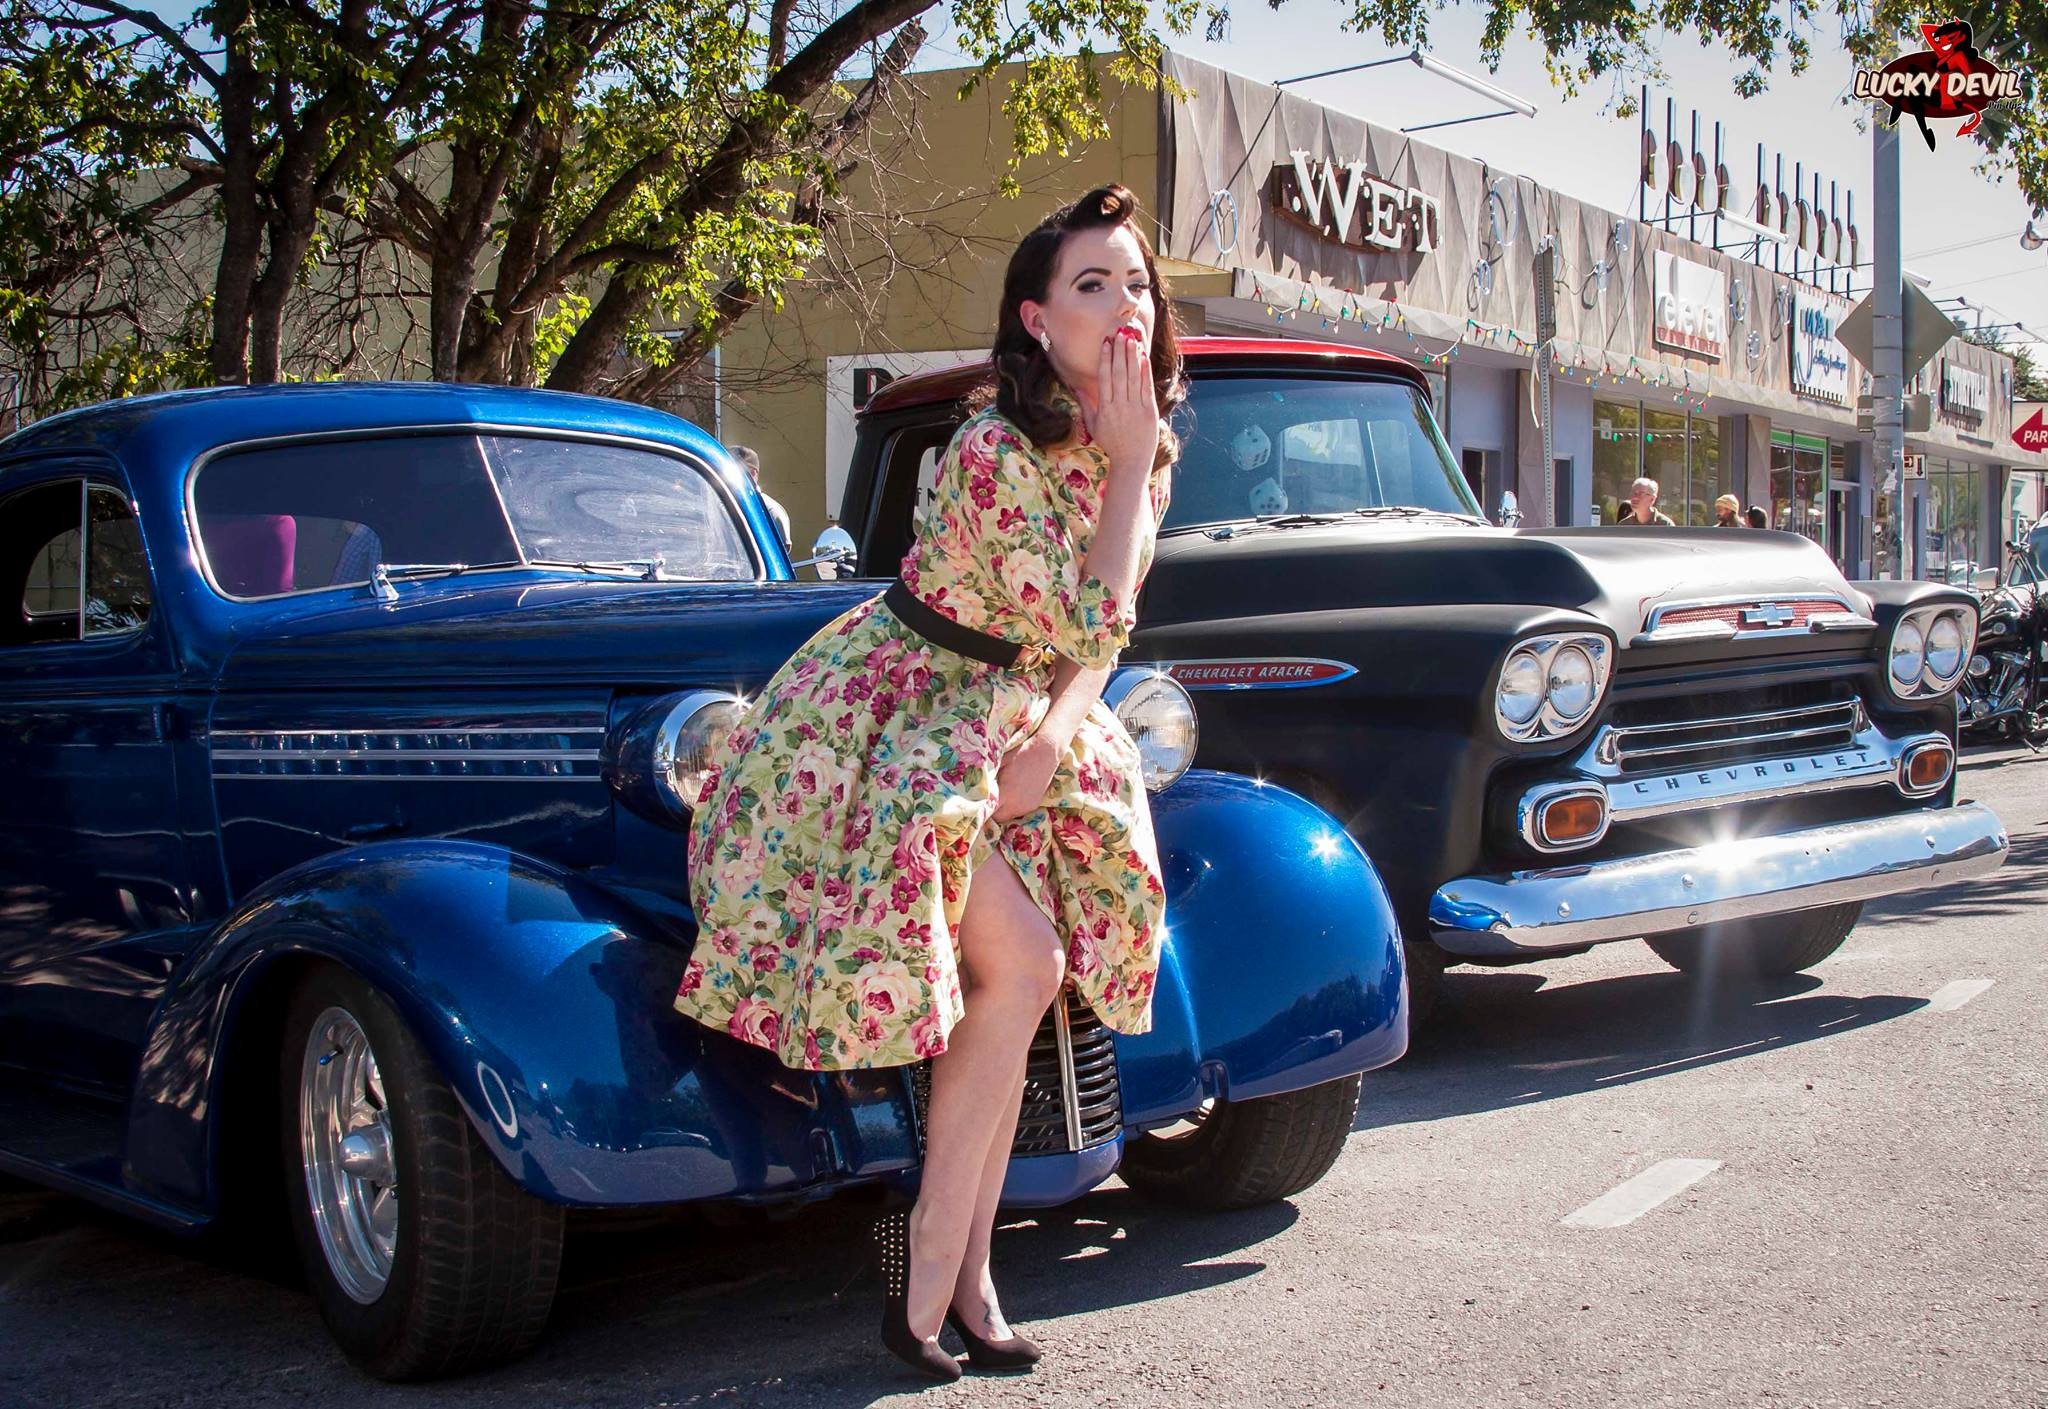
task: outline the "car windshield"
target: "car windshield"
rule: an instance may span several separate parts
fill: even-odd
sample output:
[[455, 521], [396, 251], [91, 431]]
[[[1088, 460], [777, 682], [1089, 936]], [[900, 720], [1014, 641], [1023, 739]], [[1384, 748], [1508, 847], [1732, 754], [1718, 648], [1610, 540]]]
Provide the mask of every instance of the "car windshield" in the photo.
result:
[[2031, 565], [2034, 581], [2048, 580], [2048, 522], [2043, 522], [2030, 532], [2025, 542], [2026, 555]]
[[1174, 474], [1172, 501], [1162, 526], [1166, 530], [1251, 518], [1424, 512], [1481, 517], [1420, 392], [1403, 381], [1246, 375], [1199, 378], [1174, 419], [1184, 447]]
[[417, 434], [268, 445], [224, 454], [205, 464], [192, 487], [196, 527], [212, 579], [231, 598], [267, 597], [368, 582], [377, 566], [439, 569], [560, 565], [603, 571], [621, 567], [674, 580], [753, 580], [758, 573], [743, 528], [707, 473], [686, 459], [650, 448], [517, 434]]

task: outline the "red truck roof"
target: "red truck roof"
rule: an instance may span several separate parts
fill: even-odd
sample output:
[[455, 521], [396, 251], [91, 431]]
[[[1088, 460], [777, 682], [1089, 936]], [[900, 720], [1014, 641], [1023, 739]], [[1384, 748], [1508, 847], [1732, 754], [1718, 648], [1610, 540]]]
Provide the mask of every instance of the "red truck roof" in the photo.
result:
[[[1369, 363], [1400, 374], [1419, 385], [1424, 384], [1421, 372], [1408, 360], [1386, 353], [1353, 345], [1296, 339], [1208, 336], [1182, 338], [1180, 345], [1184, 361], [1193, 362], [1251, 359], [1298, 365], [1326, 364], [1336, 361]], [[872, 396], [861, 410], [862, 415], [890, 412], [956, 400], [980, 385], [988, 376], [989, 361], [982, 359], [948, 368], [908, 375], [893, 381]]]

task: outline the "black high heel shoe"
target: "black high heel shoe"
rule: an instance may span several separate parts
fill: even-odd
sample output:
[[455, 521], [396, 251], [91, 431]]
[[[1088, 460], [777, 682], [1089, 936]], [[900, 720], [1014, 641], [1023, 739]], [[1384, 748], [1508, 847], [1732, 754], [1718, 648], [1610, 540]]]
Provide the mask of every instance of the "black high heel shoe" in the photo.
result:
[[881, 1216], [874, 1226], [884, 1292], [881, 1337], [885, 1346], [906, 1363], [934, 1380], [950, 1382], [960, 1379], [963, 1373], [957, 1360], [938, 1346], [917, 1336], [909, 1326], [907, 1291], [910, 1262], [908, 1211], [899, 1210]]
[[967, 1346], [969, 1362], [979, 1369], [1001, 1371], [1027, 1371], [1041, 1359], [1042, 1349], [1027, 1337], [1016, 1335], [996, 1340], [985, 1340], [975, 1334], [956, 1310], [949, 1307], [946, 1320]]

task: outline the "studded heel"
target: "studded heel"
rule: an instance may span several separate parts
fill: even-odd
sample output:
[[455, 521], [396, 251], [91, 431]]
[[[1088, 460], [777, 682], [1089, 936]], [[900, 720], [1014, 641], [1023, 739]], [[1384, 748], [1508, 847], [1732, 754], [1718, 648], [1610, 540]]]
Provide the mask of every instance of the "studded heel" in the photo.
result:
[[907, 1364], [935, 1380], [956, 1381], [963, 1373], [957, 1360], [934, 1343], [916, 1336], [908, 1322], [908, 1280], [910, 1267], [909, 1212], [900, 1210], [883, 1215], [873, 1226], [884, 1293], [881, 1334], [884, 1345]]

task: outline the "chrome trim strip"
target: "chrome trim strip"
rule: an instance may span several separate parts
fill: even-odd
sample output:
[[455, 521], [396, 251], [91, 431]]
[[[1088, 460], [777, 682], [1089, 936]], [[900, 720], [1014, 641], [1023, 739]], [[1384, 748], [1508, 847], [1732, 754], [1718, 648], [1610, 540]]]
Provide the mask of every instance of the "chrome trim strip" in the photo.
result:
[[1546, 952], [1901, 893], [1990, 872], [2003, 863], [2010, 845], [2005, 829], [1992, 810], [1978, 803], [1617, 860], [1454, 880], [1435, 891], [1428, 918], [1436, 942], [1454, 955], [1538, 957]]
[[386, 761], [409, 762], [465, 761], [595, 762], [601, 759], [601, 749], [540, 751], [486, 748], [470, 750], [348, 749], [296, 749], [216, 749], [212, 755], [215, 760], [258, 760], [292, 762], [330, 761]]
[[214, 781], [288, 781], [292, 782], [333, 781], [359, 782], [371, 781], [415, 783], [430, 781], [516, 783], [602, 783], [605, 779], [597, 773], [525, 774], [437, 774], [415, 773], [217, 772], [211, 775]]
[[[1834, 604], [1846, 612], [1854, 610], [1852, 604], [1838, 594], [1827, 592], [1750, 592], [1662, 603], [1651, 609], [1645, 618], [1644, 631], [1654, 631], [1666, 615], [1674, 612], [1710, 608], [1755, 606], [1768, 603], [1810, 602]], [[1744, 632], [1745, 636], [1762, 633]]]
[[1806, 728], [1774, 730], [1766, 733], [1694, 742], [1655, 745], [1628, 753], [1624, 744], [1617, 744], [1610, 752], [1618, 766], [1626, 766], [1632, 757], [1640, 760], [1648, 756], [1664, 756], [1703, 752], [1749, 745], [1773, 745], [1830, 734], [1855, 732], [1853, 714], [1844, 708], [1842, 720]]
[[1710, 727], [1738, 728], [1767, 723], [1771, 721], [1805, 718], [1837, 710], [1854, 712], [1856, 701], [1846, 699], [1780, 710], [1741, 715], [1712, 716], [1660, 724], [1630, 725], [1610, 725], [1602, 732], [1615, 736], [1617, 749], [1625, 741], [1638, 737], [1687, 732]]
[[1737, 761], [1694, 770], [1606, 779], [1611, 817], [1615, 823], [1628, 823], [1738, 803], [1762, 802], [1857, 788], [1896, 785], [1900, 760], [1909, 749], [1941, 736], [1917, 733], [1894, 741], [1873, 727], [1860, 732], [1849, 746], [1819, 752]]
[[1071, 1153], [1082, 1149], [1082, 1129], [1077, 1075], [1075, 1066], [1068, 993], [1063, 989], [1054, 1005], [1054, 1032], [1061, 1079], [1061, 1102], [1067, 1136], [1067, 1148]]
[[481, 728], [391, 728], [356, 726], [321, 729], [278, 729], [270, 728], [214, 731], [213, 738], [302, 738], [313, 739], [343, 737], [423, 738], [537, 736], [582, 737], [603, 738], [605, 729], [585, 725], [571, 726], [528, 725]]

